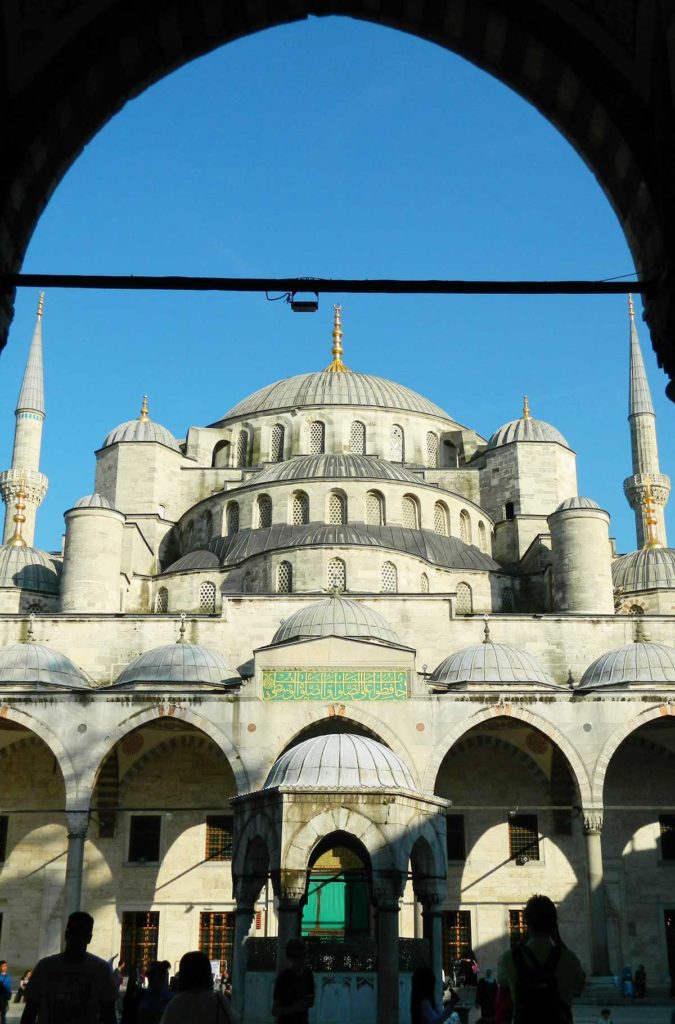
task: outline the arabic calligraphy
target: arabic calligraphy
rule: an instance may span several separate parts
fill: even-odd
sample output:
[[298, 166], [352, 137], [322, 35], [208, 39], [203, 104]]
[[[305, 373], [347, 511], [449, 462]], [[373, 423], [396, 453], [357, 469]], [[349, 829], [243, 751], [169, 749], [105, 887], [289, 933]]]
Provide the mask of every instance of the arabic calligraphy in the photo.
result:
[[313, 669], [283, 668], [285, 669], [263, 669], [263, 699], [270, 701], [365, 701], [406, 700], [408, 696], [408, 672], [404, 669], [358, 669], [338, 670], [321, 668]]

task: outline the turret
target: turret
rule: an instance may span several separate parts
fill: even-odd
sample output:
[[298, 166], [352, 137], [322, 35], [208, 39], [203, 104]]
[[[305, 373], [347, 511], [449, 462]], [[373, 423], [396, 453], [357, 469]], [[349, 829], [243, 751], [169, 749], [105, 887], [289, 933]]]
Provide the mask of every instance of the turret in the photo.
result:
[[34, 541], [36, 513], [47, 491], [48, 480], [39, 470], [43, 424], [45, 415], [42, 350], [42, 320], [44, 292], [39, 299], [35, 329], [17, 404], [12, 467], [0, 475], [0, 493], [6, 506], [3, 542], [10, 539], [14, 531], [13, 509], [20, 487], [25, 491], [25, 520], [22, 532], [26, 543], [30, 547]]
[[563, 501], [547, 519], [551, 536], [553, 584], [551, 598], [553, 611], [595, 614], [614, 614], [609, 531], [609, 515], [589, 498], [575, 497]]
[[120, 611], [120, 573], [124, 516], [113, 508], [108, 500], [97, 494], [81, 498], [73, 508], [65, 513], [66, 527], [63, 568], [61, 582], [61, 610], [65, 612], [91, 613], [96, 612], [114, 613]]
[[656, 420], [635, 323], [633, 299], [629, 296], [630, 333], [629, 423], [630, 427], [633, 475], [624, 480], [624, 493], [636, 517], [637, 548], [645, 547], [649, 538], [645, 498], [649, 497], [649, 503], [653, 505], [653, 514], [655, 518], [654, 538], [662, 547], [667, 545], [664, 511], [671, 489], [669, 477], [660, 472], [656, 428]]

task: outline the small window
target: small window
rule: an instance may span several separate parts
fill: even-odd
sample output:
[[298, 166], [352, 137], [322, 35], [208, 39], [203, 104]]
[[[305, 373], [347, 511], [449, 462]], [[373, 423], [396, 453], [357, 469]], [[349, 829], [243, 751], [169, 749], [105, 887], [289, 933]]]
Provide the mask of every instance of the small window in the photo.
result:
[[366, 455], [366, 436], [365, 425], [359, 421], [355, 421], [351, 424], [350, 435], [350, 448], [352, 454], [361, 455]]
[[168, 612], [168, 589], [162, 586], [157, 593], [155, 603], [155, 612], [158, 614], [164, 614]]
[[232, 859], [233, 837], [233, 818], [228, 816], [210, 816], [206, 816], [206, 840], [205, 857], [207, 861], [227, 861]]
[[471, 524], [469, 516], [465, 509], [460, 512], [460, 540], [467, 544], [472, 544], [471, 529]]
[[660, 815], [659, 819], [661, 850], [661, 860], [675, 860], [675, 815]]
[[332, 525], [340, 525], [347, 523], [347, 504], [345, 496], [337, 492], [332, 492], [329, 497], [328, 514], [328, 522]]
[[392, 562], [388, 561], [383, 564], [381, 575], [381, 581], [380, 592], [397, 593], [397, 572], [396, 567]]
[[479, 549], [483, 552], [488, 552], [487, 537], [487, 533], [485, 525], [481, 519], [478, 524]]
[[463, 815], [446, 815], [447, 854], [448, 860], [457, 861], [465, 861], [466, 857], [465, 842], [465, 824]]
[[398, 462], [403, 462], [405, 457], [405, 446], [403, 429], [398, 425], [392, 426], [391, 441], [391, 461]]
[[282, 561], [277, 568], [277, 593], [292, 593], [292, 567], [291, 563], [287, 561]]
[[130, 863], [159, 863], [161, 824], [161, 815], [135, 815], [130, 818], [129, 851], [128, 859]]
[[237, 442], [237, 467], [242, 468], [248, 465], [249, 434], [247, 430], [242, 430], [239, 434]]
[[640, 616], [644, 614], [644, 608], [638, 604], [632, 604], [629, 609], [628, 612], [629, 615]]
[[433, 432], [428, 432], [426, 436], [426, 463], [429, 468], [437, 468], [438, 462], [438, 436]]
[[376, 492], [367, 492], [365, 507], [365, 520], [366, 524], [379, 526], [384, 525], [384, 502], [382, 496]]
[[419, 529], [419, 517], [417, 501], [411, 495], [405, 495], [402, 500], [402, 525], [407, 528], [415, 529]]
[[122, 921], [120, 961], [129, 965], [133, 964], [140, 968], [146, 969], [152, 961], [157, 959], [158, 951], [159, 920], [160, 914], [156, 911], [132, 911], [122, 913]]
[[473, 613], [472, 591], [470, 586], [464, 582], [460, 582], [457, 587], [456, 608], [457, 615], [468, 615]]
[[430, 590], [429, 578], [427, 574], [423, 572], [420, 578], [420, 592], [423, 594], [429, 594]]
[[269, 528], [272, 524], [272, 502], [270, 496], [263, 495], [258, 498], [257, 505], [257, 524], [258, 528]]
[[283, 425], [279, 424], [275, 424], [271, 433], [270, 460], [273, 462], [279, 462], [283, 461], [284, 447], [284, 439], [285, 431]]
[[7, 850], [8, 820], [8, 816], [3, 814], [0, 818], [0, 862], [4, 862], [6, 860]]
[[305, 525], [309, 523], [309, 500], [307, 494], [303, 492], [297, 492], [292, 496], [291, 511], [291, 521], [292, 525]]
[[509, 817], [508, 825], [509, 835], [509, 857], [519, 864], [524, 864], [531, 861], [540, 859], [539, 844], [538, 824], [536, 815], [521, 815], [517, 814]]
[[515, 515], [515, 508], [513, 502], [506, 502], [504, 507], [505, 515], [505, 520], [512, 520]]
[[199, 594], [199, 609], [202, 614], [214, 614], [216, 610], [216, 587], [214, 583], [210, 582], [201, 583]]
[[239, 510], [239, 506], [237, 502], [230, 502], [227, 507], [226, 516], [227, 535], [232, 535], [238, 533], [240, 520]]
[[511, 587], [506, 586], [501, 589], [501, 597], [502, 611], [508, 612], [512, 612], [514, 607], [513, 598], [513, 591]]
[[516, 910], [509, 910], [509, 939], [512, 947], [519, 944], [527, 938], [527, 926], [525, 922], [524, 909], [518, 909]]
[[434, 532], [442, 536], [448, 536], [448, 514], [446, 506], [441, 502], [436, 502], [434, 508]]
[[310, 424], [310, 436], [309, 451], [311, 455], [319, 454], [323, 454], [325, 450], [325, 424], [320, 421], [315, 421]]
[[451, 910], [443, 913], [443, 966], [446, 976], [452, 976], [455, 963], [463, 957], [466, 951], [472, 949], [471, 924], [471, 912], [466, 910]]
[[341, 592], [346, 589], [346, 566], [344, 561], [338, 558], [334, 558], [329, 561], [327, 569], [327, 586], [329, 590], [337, 590]]

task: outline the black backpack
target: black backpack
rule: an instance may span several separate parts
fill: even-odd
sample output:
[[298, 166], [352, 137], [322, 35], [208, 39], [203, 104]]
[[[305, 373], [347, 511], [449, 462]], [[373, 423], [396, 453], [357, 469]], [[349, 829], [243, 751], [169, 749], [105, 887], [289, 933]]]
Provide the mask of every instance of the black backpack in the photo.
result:
[[557, 945], [552, 947], [545, 961], [539, 962], [524, 944], [513, 949], [513, 956], [517, 974], [516, 989], [514, 1003], [515, 1008], [513, 1024], [568, 1024], [571, 1020], [570, 1008], [561, 999], [558, 988], [556, 972], [563, 948]]

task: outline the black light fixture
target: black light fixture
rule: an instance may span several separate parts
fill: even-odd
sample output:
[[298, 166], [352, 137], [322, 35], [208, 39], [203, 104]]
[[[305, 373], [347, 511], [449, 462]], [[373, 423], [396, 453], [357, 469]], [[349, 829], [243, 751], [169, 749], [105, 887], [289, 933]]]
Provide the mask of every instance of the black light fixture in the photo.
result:
[[319, 300], [319, 296], [317, 292], [291, 292], [289, 299], [292, 311], [302, 313], [312, 313], [318, 311]]

